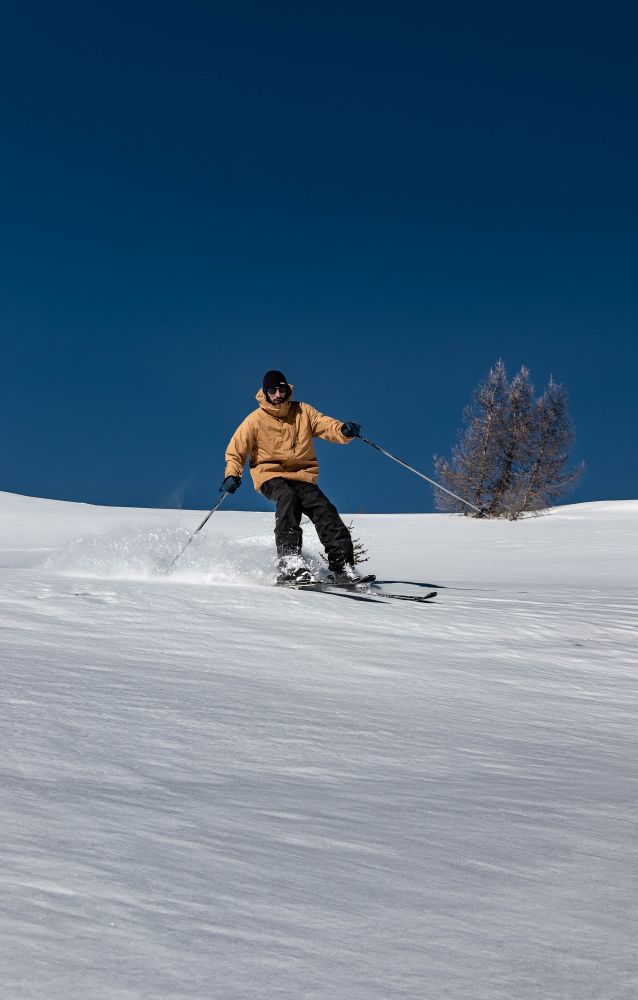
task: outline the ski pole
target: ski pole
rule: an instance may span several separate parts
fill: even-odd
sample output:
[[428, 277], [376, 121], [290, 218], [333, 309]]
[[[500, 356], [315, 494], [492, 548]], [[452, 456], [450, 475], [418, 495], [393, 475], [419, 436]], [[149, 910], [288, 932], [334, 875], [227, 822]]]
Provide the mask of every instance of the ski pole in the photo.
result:
[[176, 563], [182, 556], [188, 546], [195, 536], [204, 526], [212, 515], [220, 506], [228, 494], [228, 492], [224, 492], [217, 503], [209, 512], [201, 523], [191, 535], [181, 550], [176, 556], [166, 570], [166, 574], [171, 570]]
[[435, 487], [475, 510], [480, 516], [484, 516], [485, 512], [471, 503], [441, 485], [378, 445], [359, 434], [357, 437], [363, 442], [414, 473], [421, 478], [425, 480]]

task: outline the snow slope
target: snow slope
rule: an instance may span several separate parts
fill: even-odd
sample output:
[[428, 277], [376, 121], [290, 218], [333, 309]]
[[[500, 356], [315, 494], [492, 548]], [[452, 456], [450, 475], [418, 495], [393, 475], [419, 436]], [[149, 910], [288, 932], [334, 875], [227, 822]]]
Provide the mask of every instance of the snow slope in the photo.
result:
[[[638, 501], [569, 506], [520, 523], [482, 522], [447, 515], [359, 516], [354, 530], [371, 552], [369, 568], [401, 590], [436, 585], [440, 595], [431, 605], [363, 601], [273, 588], [272, 515], [218, 511], [169, 577], [161, 572], [201, 519], [201, 512], [109, 509], [0, 494], [0, 628], [2, 768], [0, 830], [0, 983], [9, 1000], [111, 1000], [284, 998], [309, 1000], [627, 998], [638, 996], [636, 656]], [[307, 549], [317, 558], [318, 542], [309, 528]]]

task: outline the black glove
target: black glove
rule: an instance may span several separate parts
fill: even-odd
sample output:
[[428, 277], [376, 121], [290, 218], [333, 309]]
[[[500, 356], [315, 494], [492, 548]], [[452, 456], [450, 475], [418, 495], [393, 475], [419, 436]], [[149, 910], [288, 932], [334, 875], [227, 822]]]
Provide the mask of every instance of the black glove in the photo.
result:
[[226, 477], [220, 487], [220, 493], [233, 493], [241, 486], [241, 478], [236, 476], [231, 475]]
[[361, 429], [361, 425], [357, 423], [353, 422], [347, 422], [341, 425], [341, 432], [345, 437], [350, 438], [358, 437]]

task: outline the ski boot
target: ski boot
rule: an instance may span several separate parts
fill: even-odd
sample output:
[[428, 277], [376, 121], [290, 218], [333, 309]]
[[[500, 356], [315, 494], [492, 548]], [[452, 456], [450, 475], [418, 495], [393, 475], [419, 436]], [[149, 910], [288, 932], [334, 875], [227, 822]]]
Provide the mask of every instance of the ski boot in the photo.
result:
[[301, 555], [293, 555], [282, 557], [279, 564], [279, 572], [276, 581], [277, 585], [297, 586], [316, 582], [315, 578]]
[[377, 577], [373, 574], [361, 575], [352, 564], [347, 563], [338, 569], [333, 570], [328, 580], [336, 586], [356, 586], [373, 582]]

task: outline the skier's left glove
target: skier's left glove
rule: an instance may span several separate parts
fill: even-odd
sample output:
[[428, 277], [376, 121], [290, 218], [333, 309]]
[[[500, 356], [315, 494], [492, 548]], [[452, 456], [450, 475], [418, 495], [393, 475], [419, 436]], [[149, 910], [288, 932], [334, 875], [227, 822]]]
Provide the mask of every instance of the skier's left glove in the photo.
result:
[[220, 493], [233, 493], [241, 486], [241, 478], [236, 476], [231, 475], [226, 477], [220, 487]]
[[357, 423], [353, 422], [347, 422], [341, 425], [341, 432], [345, 437], [350, 438], [358, 437], [361, 429], [361, 425]]

